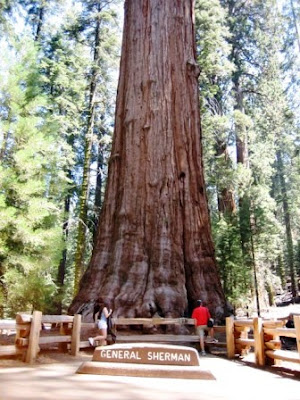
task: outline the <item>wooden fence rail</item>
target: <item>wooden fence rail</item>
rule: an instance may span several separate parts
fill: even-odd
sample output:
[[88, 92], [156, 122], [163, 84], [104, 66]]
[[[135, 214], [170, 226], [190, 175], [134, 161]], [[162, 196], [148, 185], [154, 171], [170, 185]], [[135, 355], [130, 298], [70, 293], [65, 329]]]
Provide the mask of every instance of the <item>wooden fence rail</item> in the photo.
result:
[[[237, 355], [242, 355], [252, 347], [254, 348], [255, 356], [255, 363], [261, 366], [273, 364], [280, 364], [281, 361], [284, 361], [300, 363], [300, 316], [294, 316], [294, 322], [295, 328], [288, 328], [284, 327], [285, 321], [283, 320], [264, 321], [260, 318], [248, 319], [250, 320], [237, 321], [230, 317], [226, 318], [226, 330], [227, 352], [228, 358], [233, 358]], [[297, 352], [281, 349], [281, 342], [280, 337], [286, 337], [295, 338], [297, 343]], [[249, 337], [250, 332], [252, 337]]]
[[[190, 318], [161, 318], [157, 317], [155, 318], [114, 318], [112, 321], [116, 336], [117, 343], [132, 342], [168, 343], [199, 343], [199, 337], [194, 333], [195, 320]], [[156, 327], [166, 327], [168, 326], [172, 328], [167, 331], [169, 332], [159, 333], [144, 333], [143, 330], [151, 327], [154, 332]], [[140, 326], [141, 333], [133, 334], [122, 333], [122, 329], [128, 332], [130, 326]], [[187, 332], [183, 333], [181, 328]], [[191, 334], [187, 331], [192, 330]]]
[[[294, 316], [295, 329], [284, 328], [285, 321], [281, 320], [265, 321], [260, 318], [241, 320], [236, 320], [232, 317], [226, 318], [226, 326], [214, 326], [216, 333], [226, 333], [226, 342], [213, 343], [214, 346], [226, 347], [228, 359], [247, 353], [253, 347], [255, 355], [255, 364], [262, 366], [268, 364], [279, 364], [281, 360], [300, 363], [300, 316]], [[18, 354], [23, 354], [23, 360], [31, 364], [36, 358], [41, 345], [57, 343], [61, 351], [69, 351], [72, 355], [76, 356], [81, 348], [91, 346], [87, 340], [80, 340], [84, 329], [90, 330], [96, 326], [92, 323], [85, 323], [81, 321], [81, 315], [70, 316], [64, 315], [43, 315], [38, 311], [34, 311], [32, 315], [21, 313], [17, 314], [16, 320], [0, 320], [0, 332], [16, 331], [15, 344], [11, 346], [0, 345], [0, 356], [8, 356]], [[129, 342], [176, 343], [180, 344], [199, 343], [199, 337], [194, 333], [195, 324], [194, 320], [189, 318], [114, 318], [113, 323], [118, 343]], [[298, 352], [282, 350], [280, 336], [296, 338]], [[149, 333], [149, 328], [165, 326], [174, 326], [174, 333]], [[141, 327], [142, 332], [138, 334], [126, 334], [130, 326]], [[191, 333], [180, 333], [183, 326]], [[148, 328], [147, 333], [143, 333], [143, 327]]]
[[[81, 315], [70, 316], [58, 315], [44, 315], [39, 311], [34, 311], [32, 315], [21, 313], [17, 314], [15, 321], [11, 320], [9, 323], [7, 321], [0, 321], [0, 331], [3, 331], [8, 326], [16, 331], [15, 340], [15, 344], [7, 346], [0, 345], [0, 356], [7, 356], [19, 354], [23, 354], [23, 360], [29, 363], [33, 363], [40, 349], [40, 345], [57, 343], [61, 351], [67, 351], [69, 347], [72, 355], [77, 355], [80, 347], [80, 327]], [[57, 334], [53, 336], [53, 331], [49, 328], [56, 327]]]

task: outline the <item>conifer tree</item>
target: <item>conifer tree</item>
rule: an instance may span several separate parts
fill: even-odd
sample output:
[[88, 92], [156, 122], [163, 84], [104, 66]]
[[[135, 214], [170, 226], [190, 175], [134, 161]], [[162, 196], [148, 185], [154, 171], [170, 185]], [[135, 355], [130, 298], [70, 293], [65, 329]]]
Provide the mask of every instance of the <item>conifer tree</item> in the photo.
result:
[[78, 312], [84, 308], [90, 315], [93, 301], [101, 296], [112, 302], [116, 316], [150, 316], [152, 311], [160, 310], [163, 316], [179, 316], [190, 310], [198, 297], [204, 299], [216, 317], [220, 318], [224, 316], [226, 305], [215, 262], [203, 176], [199, 110], [198, 83], [199, 69], [195, 61], [193, 17], [193, 1], [171, 2], [160, 0], [126, 0], [125, 5], [125, 18], [122, 53], [116, 112], [116, 123], [105, 198], [98, 227], [98, 234], [91, 261], [81, 281], [80, 288], [70, 308], [70, 312]]
[[71, 274], [71, 257], [67, 254], [68, 246], [68, 239], [72, 240], [69, 235], [70, 231], [70, 223], [72, 219], [71, 207], [77, 194], [76, 189], [76, 153], [81, 144], [81, 133], [83, 124], [82, 119], [82, 114], [85, 107], [85, 91], [86, 85], [85, 72], [88, 65], [88, 61], [84, 54], [84, 47], [65, 34], [66, 26], [63, 24], [60, 31], [50, 38], [44, 51], [44, 56], [42, 60], [43, 82], [43, 87], [47, 95], [49, 102], [49, 108], [53, 120], [57, 121], [59, 128], [58, 134], [65, 142], [66, 149], [69, 155], [66, 165], [65, 173], [68, 178], [68, 183], [67, 190], [62, 192], [64, 208], [64, 221], [62, 227], [62, 234], [64, 242], [64, 246], [59, 264], [56, 282], [58, 287], [58, 294], [55, 299], [56, 308], [58, 313], [62, 312], [63, 300], [66, 294], [65, 281], [67, 273]]
[[[88, 80], [87, 106], [86, 113], [84, 131], [84, 145], [83, 166], [82, 181], [80, 189], [79, 207], [78, 228], [76, 243], [74, 280], [74, 294], [78, 289], [80, 279], [85, 269], [85, 259], [88, 221], [88, 204], [90, 200], [91, 188], [91, 164], [93, 160], [93, 153], [99, 151], [101, 144], [95, 147], [97, 135], [100, 144], [103, 130], [103, 120], [108, 111], [109, 103], [105, 98], [107, 91], [105, 88], [105, 82], [108, 78], [107, 69], [107, 60], [114, 51], [115, 39], [109, 29], [112, 25], [115, 14], [113, 10], [109, 8], [110, 2], [99, 0], [91, 0], [84, 3], [81, 25], [83, 30], [87, 35], [91, 47], [92, 59]], [[104, 155], [99, 152], [98, 161]], [[99, 196], [95, 196], [98, 202]], [[99, 186], [99, 178], [97, 183]]]
[[[224, 291], [227, 299], [233, 303], [245, 289], [249, 280], [242, 276], [244, 270], [242, 262], [237, 225], [236, 207], [234, 195], [234, 165], [229, 153], [229, 147], [232, 140], [230, 129], [230, 102], [229, 91], [231, 75], [233, 71], [233, 66], [229, 59], [230, 50], [229, 35], [225, 10], [221, 6], [219, 0], [210, 1], [204, 0], [197, 0], [196, 5], [196, 32], [198, 55], [198, 60], [201, 71], [199, 79], [202, 117], [203, 140], [206, 181], [209, 196], [214, 239], [216, 247], [216, 254]], [[244, 287], [239, 290], [239, 286]]]
[[56, 289], [53, 279], [54, 273], [62, 245], [59, 224], [63, 221], [60, 207], [61, 191], [66, 182], [64, 172], [64, 145], [56, 135], [56, 127], [47, 111], [47, 99], [42, 93], [36, 52], [32, 43], [28, 41], [19, 44], [15, 62], [11, 69], [6, 83], [1, 85], [1, 112], [2, 128], [7, 134], [7, 140], [2, 142], [2, 157], [0, 171], [1, 190], [0, 201], [1, 227], [1, 257], [2, 281], [5, 285], [6, 307], [7, 312], [12, 313], [27, 307], [45, 309], [51, 303], [50, 299]]

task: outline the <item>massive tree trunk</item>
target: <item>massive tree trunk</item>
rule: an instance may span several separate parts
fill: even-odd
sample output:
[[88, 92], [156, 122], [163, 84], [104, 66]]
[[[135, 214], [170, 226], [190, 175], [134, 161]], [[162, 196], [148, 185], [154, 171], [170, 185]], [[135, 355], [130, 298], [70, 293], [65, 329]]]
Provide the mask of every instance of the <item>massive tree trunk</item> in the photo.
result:
[[176, 317], [186, 315], [198, 298], [203, 299], [216, 317], [223, 317], [225, 309], [225, 301], [215, 261], [203, 175], [198, 90], [197, 78], [200, 72], [195, 60], [193, 13], [193, 0], [126, 0], [125, 5], [125, 17], [121, 65], [116, 110], [116, 122], [105, 198], [99, 221], [98, 234], [90, 264], [81, 281], [79, 291], [70, 308], [71, 313], [79, 312], [85, 307], [86, 313], [90, 314], [93, 300], [100, 296], [109, 300], [114, 310], [114, 316], [148, 317], [156, 310], [166, 317]]

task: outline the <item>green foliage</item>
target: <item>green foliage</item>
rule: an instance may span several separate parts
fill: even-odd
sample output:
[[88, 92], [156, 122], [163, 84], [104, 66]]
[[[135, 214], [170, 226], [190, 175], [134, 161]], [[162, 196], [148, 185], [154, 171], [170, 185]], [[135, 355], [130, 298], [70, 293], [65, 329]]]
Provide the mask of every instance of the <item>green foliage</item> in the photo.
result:
[[[234, 304], [250, 302], [254, 261], [256, 263], [260, 297], [264, 298], [264, 291], [268, 292], [271, 299], [277, 281], [274, 276], [280, 257], [285, 248], [290, 248], [288, 237], [284, 237], [287, 205], [295, 239], [299, 234], [298, 224], [299, 189], [298, 177], [299, 173], [299, 152], [295, 151], [295, 145], [299, 137], [295, 122], [295, 110], [293, 104], [289, 104], [280, 62], [283, 58], [280, 53], [284, 47], [283, 40], [287, 30], [273, 0], [249, 2], [214, 1], [211, 9], [205, 0], [196, 2], [196, 34], [199, 53], [198, 61], [201, 66], [200, 85], [202, 100], [202, 120], [204, 155], [206, 180], [213, 224], [213, 231], [218, 261], [225, 292]], [[276, 152], [279, 147], [283, 153], [284, 174], [287, 197], [284, 211], [283, 202], [282, 181], [279, 177], [276, 161]], [[231, 283], [231, 271], [241, 277], [237, 282]], [[241, 159], [236, 160], [234, 147], [239, 150]], [[230, 204], [230, 194], [232, 205], [224, 212], [222, 204]], [[285, 64], [285, 76], [290, 73]], [[281, 272], [281, 278], [284, 285], [284, 279]], [[240, 282], [247, 282], [246, 286]]]
[[51, 274], [42, 267], [36, 265], [35, 268], [32, 268], [24, 274], [16, 269], [11, 268], [5, 275], [5, 285], [9, 288], [6, 303], [6, 307], [9, 311], [9, 315], [14, 316], [17, 312], [24, 311], [42, 310], [45, 312], [51, 312], [51, 308], [48, 306], [52, 304], [53, 298], [56, 292], [56, 287], [53, 281]]
[[216, 250], [216, 257], [219, 265], [220, 273], [226, 298], [232, 305], [237, 307], [241, 305], [241, 298], [249, 296], [251, 286], [251, 276], [249, 271], [245, 266], [243, 261], [242, 250], [240, 244], [238, 220], [234, 219], [227, 220], [223, 216], [218, 220], [213, 222], [213, 231]]
[[8, 29], [7, 19], [11, 12], [11, 11], [17, 0], [0, 0], [0, 33], [1, 33], [3, 29], [4, 31]]
[[99, 183], [98, 176], [97, 179], [95, 189], [96, 194], [93, 200], [93, 192], [91, 189], [91, 164], [97, 160], [97, 169], [102, 169], [104, 163], [107, 159], [108, 152], [104, 145], [106, 142], [101, 140], [104, 133], [110, 132], [107, 126], [108, 119], [112, 117], [109, 88], [108, 84], [111, 79], [111, 67], [116, 57], [116, 46], [117, 42], [116, 37], [113, 33], [115, 13], [111, 7], [105, 2], [99, 0], [93, 1], [83, 2], [83, 7], [76, 29], [77, 36], [85, 35], [89, 44], [93, 57], [90, 64], [88, 74], [88, 88], [86, 108], [86, 118], [84, 119], [83, 134], [82, 180], [79, 191], [79, 210], [78, 229], [76, 241], [77, 245], [75, 261], [74, 292], [78, 291], [79, 281], [84, 271], [87, 251], [87, 229], [92, 219], [88, 217], [92, 214], [94, 226], [98, 225], [93, 210], [90, 210], [90, 204], [94, 202], [95, 208], [101, 207], [101, 192], [97, 186]]
[[[28, 41], [19, 43], [17, 48], [16, 59], [10, 70], [7, 82], [2, 85], [1, 96], [1, 109], [3, 124], [3, 129], [7, 132], [6, 139], [2, 141], [2, 151], [3, 157], [0, 169], [0, 213], [1, 217], [0, 234], [0, 248], [2, 271], [6, 294], [6, 312], [11, 315], [21, 305], [26, 308], [41, 307], [49, 304], [49, 296], [54, 292], [53, 273], [59, 260], [62, 249], [62, 238], [60, 226], [62, 220], [61, 197], [68, 180], [63, 172], [66, 161], [66, 152], [52, 127], [51, 117], [47, 111], [47, 98], [41, 93], [40, 77], [36, 51], [33, 45]], [[44, 287], [44, 295], [40, 295]], [[62, 171], [57, 175], [55, 171]]]
[[196, 29], [197, 50], [199, 55], [198, 62], [201, 70], [200, 83], [202, 94], [202, 99], [215, 96], [220, 92], [220, 81], [228, 79], [228, 73], [232, 71], [233, 67], [227, 56], [230, 51], [230, 46], [228, 42], [230, 35], [227, 27], [225, 23], [226, 19], [225, 11], [220, 5], [219, 0], [197, 0], [195, 4], [195, 15], [197, 30]]

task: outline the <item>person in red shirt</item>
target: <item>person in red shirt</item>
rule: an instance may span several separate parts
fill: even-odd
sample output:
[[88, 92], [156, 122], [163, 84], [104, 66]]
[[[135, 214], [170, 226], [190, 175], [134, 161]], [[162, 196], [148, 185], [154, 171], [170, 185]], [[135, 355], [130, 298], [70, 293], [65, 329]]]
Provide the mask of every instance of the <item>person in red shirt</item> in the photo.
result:
[[209, 336], [206, 340], [212, 342], [217, 342], [217, 341], [214, 337], [214, 332], [213, 327], [208, 327], [207, 325], [208, 321], [211, 317], [211, 315], [207, 307], [203, 306], [201, 300], [197, 300], [197, 307], [193, 310], [192, 314], [192, 318], [195, 319], [196, 323], [196, 327], [197, 333], [199, 337], [201, 353], [203, 355], [207, 354], [205, 353], [204, 340], [205, 330], [209, 330]]

